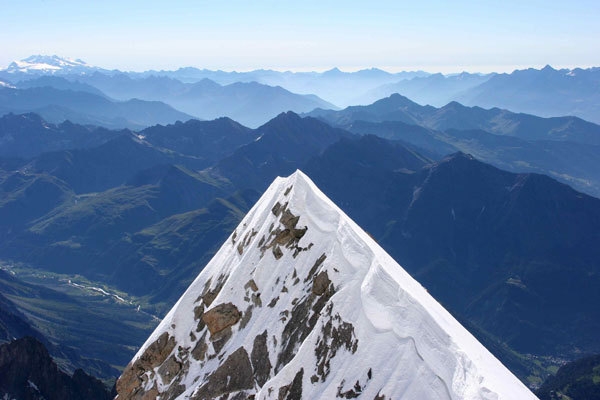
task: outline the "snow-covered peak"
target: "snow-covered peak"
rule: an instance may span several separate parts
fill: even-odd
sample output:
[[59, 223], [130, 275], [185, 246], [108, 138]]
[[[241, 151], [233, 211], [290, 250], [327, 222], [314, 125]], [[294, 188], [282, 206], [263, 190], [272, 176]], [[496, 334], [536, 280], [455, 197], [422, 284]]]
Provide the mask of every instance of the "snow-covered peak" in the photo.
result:
[[536, 399], [534, 395], [492, 355], [360, 228], [323, 194], [306, 175], [299, 171], [288, 177], [276, 179], [140, 349], [117, 383], [118, 399], [149, 398], [195, 398], [313, 399], [358, 398], [375, 399]]
[[6, 82], [2, 81], [0, 81], [0, 87], [13, 88], [13, 89], [16, 87]]
[[19, 61], [12, 62], [5, 71], [11, 73], [50, 73], [50, 74], [58, 72], [81, 72], [97, 68], [89, 65], [80, 59], [75, 59], [65, 58], [54, 55], [50, 56], [42, 55], [34, 55]]

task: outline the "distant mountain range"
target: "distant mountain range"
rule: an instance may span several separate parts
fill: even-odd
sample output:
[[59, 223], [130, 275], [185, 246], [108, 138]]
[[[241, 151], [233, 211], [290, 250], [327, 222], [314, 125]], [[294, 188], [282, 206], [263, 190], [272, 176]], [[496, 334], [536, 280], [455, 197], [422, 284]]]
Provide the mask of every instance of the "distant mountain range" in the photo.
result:
[[[0, 113], [36, 111], [52, 122], [61, 122], [68, 119], [74, 122], [92, 124], [115, 128], [122, 127], [137, 129], [152, 125], [172, 123], [178, 120], [185, 121], [193, 116], [205, 119], [211, 119], [228, 116], [250, 127], [257, 127], [284, 111], [308, 112], [316, 108], [336, 109], [333, 105], [312, 94], [301, 95], [293, 93], [279, 86], [271, 86], [254, 82], [236, 82], [223, 86], [206, 78], [193, 83], [185, 83], [169, 77], [159, 76], [139, 76], [132, 74], [94, 70], [86, 74], [73, 72], [60, 74], [44, 75], [21, 73], [22, 80], [0, 87], [4, 92], [0, 93]], [[13, 81], [15, 76], [6, 73]], [[169, 107], [188, 113], [184, 114]]]
[[[214, 71], [189, 67], [171, 71], [121, 72], [90, 66], [79, 60], [63, 59], [56, 56], [33, 56], [24, 60], [12, 63], [7, 69], [0, 71], [0, 80], [6, 85], [15, 85], [19, 82], [44, 75], [63, 76], [72, 81], [107, 80], [114, 79], [114, 84], [105, 83], [118, 92], [121, 79], [117, 75], [124, 75], [139, 83], [144, 82], [152, 88], [145, 91], [151, 97], [126, 95], [113, 97], [126, 100], [136, 97], [148, 100], [162, 100], [178, 109], [164, 97], [158, 97], [154, 83], [177, 98], [177, 90], [168, 89], [165, 85], [174, 87], [198, 83], [206, 78], [225, 87], [235, 83], [256, 83], [283, 88], [294, 93], [315, 95], [327, 102], [342, 107], [359, 104], [367, 104], [397, 92], [421, 104], [440, 107], [452, 101], [458, 101], [466, 105], [490, 108], [495, 107], [547, 117], [573, 115], [600, 124], [599, 110], [600, 106], [600, 68], [553, 69], [550, 65], [540, 69], [515, 70], [511, 73], [472, 74], [466, 73], [444, 75], [427, 73], [422, 71], [391, 73], [375, 68], [352, 72], [343, 72], [336, 68], [323, 72], [299, 72], [264, 70], [241, 72]], [[220, 116], [228, 116], [248, 125], [257, 126], [283, 111], [308, 112], [307, 99], [298, 98], [289, 105], [282, 104], [277, 113], [265, 114], [261, 123], [250, 122], [249, 116], [241, 114], [244, 106], [235, 106], [241, 113], [233, 116], [222, 112], [202, 114], [200, 106], [203, 101], [190, 102], [189, 98], [179, 98], [182, 111], [201, 118], [211, 119]], [[287, 97], [275, 91], [281, 102]], [[226, 93], [234, 90], [230, 88], [222, 91]], [[105, 86], [101, 91], [111, 92]], [[163, 78], [170, 78], [158, 83]]]
[[535, 69], [517, 70], [509, 74], [488, 74], [484, 75], [463, 73], [456, 75], [435, 74], [387, 84], [372, 89], [361, 96], [355, 97], [354, 104], [368, 104], [378, 99], [397, 93], [405, 96], [420, 104], [440, 107], [452, 101], [457, 101], [468, 106], [478, 106], [486, 108], [498, 107], [514, 111], [548, 117], [571, 115], [600, 124], [600, 68], [555, 69], [547, 66], [539, 70]]
[[566, 115], [573, 115], [600, 124], [600, 68], [576, 69], [563, 69], [557, 70], [549, 66], [540, 70], [532, 69], [514, 71], [510, 74], [500, 74], [492, 76], [490, 80], [454, 98], [468, 105], [477, 105], [483, 107], [499, 107], [546, 117]]
[[373, 134], [389, 139], [400, 140], [418, 147], [422, 153], [435, 158], [458, 151], [469, 153], [481, 160], [515, 172], [536, 172], [549, 175], [587, 193], [600, 197], [600, 174], [597, 166], [600, 162], [600, 126], [574, 117], [543, 118], [525, 114], [519, 114], [496, 108], [466, 107], [456, 102], [452, 102], [440, 108], [419, 105], [400, 95], [395, 94], [367, 106], [352, 106], [340, 111], [316, 110], [308, 114], [358, 134]]
[[[430, 75], [423, 71], [391, 73], [375, 68], [352, 72], [343, 72], [336, 68], [323, 72], [283, 72], [271, 70], [257, 70], [245, 72], [237, 72], [217, 71], [187, 67], [172, 71], [159, 71], [153, 70], [142, 72], [131, 72], [111, 71], [89, 65], [80, 60], [65, 59], [57, 56], [32, 56], [21, 61], [14, 62], [6, 69], [0, 71], [0, 80], [14, 83], [30, 79], [35, 76], [45, 75], [62, 76], [72, 75], [69, 79], [81, 79], [97, 72], [106, 76], [125, 75], [137, 81], [151, 82], [145, 78], [167, 77], [172, 81], [178, 81], [182, 83], [191, 84], [207, 79], [225, 86], [237, 83], [249, 83], [254, 82], [269, 86], [282, 87], [292, 92], [302, 94], [314, 94], [334, 104], [344, 106], [349, 105], [348, 101], [372, 88], [385, 84], [396, 82], [400, 80]], [[310, 111], [288, 108], [283, 108], [279, 112], [291, 110], [298, 112]], [[199, 114], [200, 117], [209, 118]]]
[[[35, 319], [38, 328], [55, 329], [58, 320], [74, 321], [89, 305], [105, 326], [120, 332], [140, 322], [136, 335], [148, 335], [147, 314], [136, 314], [135, 303], [153, 315], [163, 315], [224, 241], [273, 178], [302, 167], [332, 200], [368, 231], [394, 257], [521, 378], [542, 379], [554, 357], [573, 358], [578, 351], [600, 351], [596, 333], [600, 326], [597, 303], [600, 215], [600, 201], [541, 175], [506, 173], [459, 152], [436, 162], [417, 146], [370, 135], [357, 135], [313, 119], [286, 112], [254, 131], [228, 120], [198, 121], [155, 127], [137, 133], [123, 132], [95, 147], [56, 151], [21, 160], [0, 158], [0, 261], [19, 278], [74, 295], [82, 290], [67, 284], [68, 280], [116, 294], [126, 301], [105, 302], [77, 295], [78, 312], [67, 318], [67, 308], [45, 299], [35, 308], [24, 289], [11, 299], [21, 313], [52, 315], [45, 320]], [[117, 365], [135, 349], [103, 355], [107, 345], [119, 339], [102, 330], [85, 330], [69, 337], [69, 344], [80, 349], [83, 342], [93, 343], [81, 353]], [[438, 140], [431, 129], [408, 124], [412, 134], [425, 136], [424, 142]], [[35, 118], [13, 118], [31, 126]], [[541, 357], [537, 365], [526, 353]], [[47, 278], [28, 271], [45, 271]], [[519, 138], [491, 135], [512, 140]]]
[[480, 85], [491, 79], [496, 74], [473, 74], [465, 72], [459, 74], [445, 75], [438, 73], [425, 76], [418, 76], [411, 79], [402, 80], [376, 87], [354, 98], [353, 104], [369, 104], [388, 96], [397, 93], [409, 98], [420, 104], [440, 107], [454, 100], [459, 96]]
[[62, 90], [47, 86], [23, 89], [0, 87], [0, 114], [34, 112], [41, 115], [50, 122], [60, 123], [66, 120], [80, 124], [95, 125], [111, 128], [120, 128], [141, 129], [150, 125], [171, 123], [179, 120], [187, 120], [193, 117], [178, 111], [163, 102], [133, 99], [126, 101], [117, 101], [111, 100], [104, 96], [85, 91]]
[[337, 108], [332, 104], [327, 102], [314, 95], [299, 95], [277, 86], [271, 86], [254, 82], [235, 82], [223, 86], [209, 79], [205, 78], [193, 83], [184, 83], [171, 77], [159, 76], [139, 76], [124, 73], [110, 74], [96, 72], [90, 75], [67, 75], [60, 77], [45, 78], [19, 82], [17, 86], [49, 85], [55, 87], [78, 87], [85, 91], [98, 90], [113, 99], [125, 100], [133, 98], [162, 101], [178, 109], [204, 119], [211, 119], [227, 116], [247, 126], [256, 127], [266, 122], [280, 113], [290, 110], [298, 112], [306, 112], [318, 108]]

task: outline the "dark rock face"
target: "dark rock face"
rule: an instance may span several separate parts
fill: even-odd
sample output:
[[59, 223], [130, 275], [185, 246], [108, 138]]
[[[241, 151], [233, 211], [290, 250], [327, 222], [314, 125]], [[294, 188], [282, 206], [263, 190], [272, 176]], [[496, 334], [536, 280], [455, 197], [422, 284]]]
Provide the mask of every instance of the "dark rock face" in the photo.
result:
[[278, 400], [302, 400], [302, 384], [304, 369], [300, 369], [290, 384], [280, 388], [278, 394]]
[[212, 374], [208, 378], [207, 383], [200, 387], [194, 398], [195, 400], [212, 399], [219, 396], [247, 389], [252, 389], [254, 385], [254, 381], [252, 373], [252, 366], [246, 351], [242, 346], [228, 357], [222, 365]]
[[227, 303], [225, 304], [220, 304], [209, 310], [202, 315], [202, 319], [207, 326], [211, 334], [214, 335], [235, 324], [241, 319], [241, 313], [233, 303]]
[[317, 372], [322, 382], [325, 380], [330, 371], [330, 360], [335, 357], [338, 350], [342, 347], [354, 354], [358, 347], [358, 339], [356, 339], [354, 332], [354, 328], [352, 324], [342, 320], [338, 313], [331, 318], [332, 307], [330, 303], [325, 312], [330, 316], [322, 330], [322, 336], [320, 336], [315, 349], [315, 354], [317, 357]]
[[328, 276], [328, 275], [327, 271], [323, 271], [318, 274], [313, 282], [312, 293], [319, 296], [323, 295], [331, 282]]
[[203, 337], [199, 340], [194, 348], [191, 353], [194, 359], [197, 360], [201, 361], [205, 360], [206, 356], [206, 352], [208, 351], [208, 345], [205, 341], [205, 336], [201, 336]]
[[182, 364], [176, 359], [174, 355], [170, 356], [161, 366], [158, 370], [159, 375], [164, 383], [170, 383], [177, 374], [178, 374], [182, 367]]
[[272, 367], [269, 358], [267, 343], [267, 332], [266, 330], [255, 338], [251, 355], [251, 360], [254, 371], [254, 376], [257, 383], [261, 388], [270, 377]]
[[150, 399], [151, 393], [158, 396], [158, 392], [155, 388], [148, 392], [144, 392], [142, 388], [147, 378], [144, 374], [148, 371], [150, 371], [164, 362], [175, 347], [175, 341], [173, 337], [169, 337], [169, 333], [165, 332], [153, 343], [148, 347], [142, 356], [133, 363], [128, 365], [119, 379], [116, 384], [117, 390], [121, 399]]
[[217, 281], [216, 287], [210, 290], [211, 280], [207, 281], [202, 296], [196, 301], [203, 300], [205, 307], [209, 307], [220, 292], [227, 278], [226, 276], [220, 275]]
[[107, 400], [111, 398], [110, 394], [100, 381], [88, 375], [81, 370], [77, 370], [72, 377], [59, 370], [42, 343], [32, 337], [26, 337], [7, 344], [0, 345], [0, 398], [31, 400], [45, 399], [50, 400], [82, 400], [86, 399], [95, 400]]
[[[336, 396], [338, 398], [343, 398], [350, 399], [359, 397], [365, 389], [367, 385], [372, 378], [372, 369], [369, 369], [366, 375], [367, 375], [365, 383], [362, 385], [360, 380], [355, 381], [354, 385], [349, 389], [345, 389], [346, 380], [342, 380], [338, 388]], [[383, 400], [386, 396], [380, 396], [378, 392], [374, 400]]]
[[304, 299], [296, 303], [292, 310], [290, 318], [284, 329], [282, 337], [282, 350], [278, 355], [275, 370], [277, 372], [287, 364], [295, 355], [295, 350], [313, 330], [320, 316], [320, 312], [327, 303], [335, 291], [332, 285], [328, 285], [326, 290], [319, 296], [312, 293], [308, 294]]
[[273, 254], [276, 259], [280, 259], [283, 255], [282, 247], [288, 249], [292, 252], [294, 258], [302, 251], [308, 250], [313, 245], [310, 244], [306, 247], [300, 247], [298, 244], [300, 240], [306, 233], [308, 228], [296, 228], [300, 217], [293, 214], [288, 208], [288, 203], [282, 204], [278, 202], [273, 206], [271, 211], [279, 220], [280, 226], [276, 227], [272, 226], [268, 238], [263, 237], [258, 244], [263, 256], [267, 249], [271, 249]]

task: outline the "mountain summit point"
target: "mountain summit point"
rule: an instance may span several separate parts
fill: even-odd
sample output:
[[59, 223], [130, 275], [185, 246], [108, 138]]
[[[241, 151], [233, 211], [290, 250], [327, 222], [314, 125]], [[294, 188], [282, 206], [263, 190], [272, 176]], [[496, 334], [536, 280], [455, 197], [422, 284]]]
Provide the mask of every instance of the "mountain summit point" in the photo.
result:
[[186, 291], [128, 365], [117, 383], [118, 399], [159, 398], [213, 399], [217, 398], [300, 399], [366, 398], [371, 399], [536, 399], [534, 395], [467, 331], [368, 235], [326, 197], [304, 173], [297, 171], [288, 177], [275, 180]]

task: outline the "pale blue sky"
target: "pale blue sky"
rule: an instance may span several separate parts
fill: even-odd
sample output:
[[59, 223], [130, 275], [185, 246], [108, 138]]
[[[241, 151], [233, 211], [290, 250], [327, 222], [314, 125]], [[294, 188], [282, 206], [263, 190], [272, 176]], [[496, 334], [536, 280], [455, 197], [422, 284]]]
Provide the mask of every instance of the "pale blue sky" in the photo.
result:
[[540, 67], [546, 64], [561, 67], [600, 66], [600, 2], [588, 0], [554, 1], [528, 0], [480, 1], [370, 1], [306, 0], [302, 1], [270, 0], [173, 1], [131, 0], [76, 1], [68, 0], [0, 0], [0, 68], [33, 54], [53, 54], [80, 59], [97, 66], [126, 70], [171, 69], [186, 66], [215, 69], [242, 70], [261, 68], [304, 70], [323, 70], [338, 66], [345, 71], [374, 66], [393, 71], [419, 69], [447, 72], [470, 71], [510, 71], [515, 68]]

